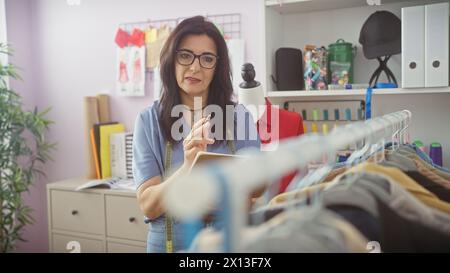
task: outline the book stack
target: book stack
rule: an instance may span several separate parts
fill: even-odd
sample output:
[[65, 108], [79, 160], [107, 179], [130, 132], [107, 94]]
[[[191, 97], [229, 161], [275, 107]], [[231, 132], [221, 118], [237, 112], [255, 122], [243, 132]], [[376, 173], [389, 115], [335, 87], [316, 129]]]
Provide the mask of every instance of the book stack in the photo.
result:
[[85, 120], [86, 132], [88, 141], [87, 150], [87, 178], [92, 179], [108, 179], [112, 178], [123, 179], [132, 179], [132, 145], [133, 137], [132, 133], [126, 132], [124, 124], [116, 121], [111, 121], [109, 105], [109, 96], [103, 95], [84, 97]]
[[125, 128], [123, 124], [116, 122], [108, 122], [106, 123], [100, 123], [94, 124], [91, 130], [91, 134], [90, 138], [91, 140], [92, 152], [95, 165], [95, 178], [100, 179], [108, 178], [112, 176], [111, 169], [111, 139], [114, 134], [121, 133], [125, 132]]
[[132, 148], [133, 134], [129, 132], [124, 133], [115, 133], [111, 135], [110, 140], [111, 162], [111, 175], [114, 177], [118, 177], [126, 179], [133, 179], [132, 168]]

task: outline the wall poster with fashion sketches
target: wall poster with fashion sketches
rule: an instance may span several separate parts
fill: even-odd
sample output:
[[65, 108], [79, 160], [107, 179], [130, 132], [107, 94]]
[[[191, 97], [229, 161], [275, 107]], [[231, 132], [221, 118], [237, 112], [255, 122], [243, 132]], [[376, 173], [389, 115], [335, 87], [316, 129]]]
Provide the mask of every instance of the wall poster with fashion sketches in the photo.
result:
[[117, 46], [117, 62], [116, 66], [117, 72], [117, 91], [118, 95], [127, 96], [145, 96], [145, 89], [144, 91], [145, 84], [145, 47], [141, 46], [126, 46], [122, 48]]

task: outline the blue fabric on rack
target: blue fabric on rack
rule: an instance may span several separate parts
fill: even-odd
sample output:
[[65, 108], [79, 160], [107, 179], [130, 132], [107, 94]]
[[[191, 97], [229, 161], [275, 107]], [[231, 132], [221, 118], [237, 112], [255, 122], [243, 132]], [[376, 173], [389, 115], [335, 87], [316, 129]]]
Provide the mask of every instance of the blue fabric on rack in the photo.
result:
[[212, 164], [209, 169], [217, 179], [220, 194], [218, 208], [219, 208], [217, 220], [216, 227], [223, 230], [224, 238], [223, 249], [224, 253], [230, 253], [232, 250], [231, 240], [232, 236], [232, 223], [231, 214], [230, 207], [231, 209], [229, 190], [228, 185], [222, 170], [218, 165]]
[[433, 161], [429, 156], [429, 155], [422, 151], [420, 148], [413, 144], [405, 144], [408, 146], [414, 149], [417, 155], [423, 160], [437, 169], [444, 172], [450, 173], [450, 169], [441, 166], [433, 163]]

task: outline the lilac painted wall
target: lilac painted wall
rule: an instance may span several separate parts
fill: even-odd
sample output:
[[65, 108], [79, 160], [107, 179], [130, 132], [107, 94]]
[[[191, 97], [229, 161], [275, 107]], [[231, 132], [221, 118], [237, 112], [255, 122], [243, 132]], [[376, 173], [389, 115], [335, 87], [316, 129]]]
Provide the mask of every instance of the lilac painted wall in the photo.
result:
[[199, 0], [190, 1], [178, 0], [155, 1], [145, 0], [81, 0], [81, 6], [68, 6], [65, 1], [43, 0], [7, 0], [8, 39], [16, 48], [16, 56], [12, 61], [24, 68], [25, 83], [14, 85], [20, 88], [28, 104], [37, 105], [41, 108], [52, 106], [49, 118], [55, 121], [48, 138], [59, 143], [58, 149], [53, 155], [54, 161], [45, 166], [48, 178], [33, 189], [27, 199], [35, 210], [36, 224], [27, 229], [26, 237], [30, 242], [20, 245], [19, 251], [44, 252], [48, 250], [48, 241], [45, 184], [67, 178], [84, 175], [85, 171], [84, 136], [82, 98], [86, 96], [109, 92], [111, 99], [112, 118], [123, 122], [128, 130], [132, 130], [136, 114], [152, 102], [151, 94], [138, 98], [117, 97], [114, 93], [115, 67], [116, 58], [115, 53], [114, 37], [118, 24], [150, 19], [154, 20], [199, 15], [233, 13], [242, 13], [242, 36], [246, 41], [246, 60], [253, 63], [257, 71], [262, 71], [263, 17], [263, 5], [261, 0], [229, 0], [225, 1]]
[[[39, 90], [37, 84], [37, 79], [35, 68], [35, 55], [37, 51], [33, 48], [34, 34], [35, 34], [31, 9], [31, 1], [27, 0], [16, 0], [12, 1], [6, 1], [7, 27], [7, 40], [14, 50], [13, 56], [9, 58], [9, 62], [15, 64], [18, 68], [23, 81], [13, 80], [10, 81], [10, 87], [15, 90], [22, 96], [25, 109], [32, 110], [37, 104], [37, 99]], [[33, 216], [36, 221], [34, 225], [25, 227], [24, 236], [29, 242], [18, 242], [18, 251], [37, 252], [45, 251], [48, 247], [47, 224], [45, 200], [46, 196], [45, 190], [44, 181], [36, 181], [30, 192], [22, 195], [26, 204], [34, 209]]]

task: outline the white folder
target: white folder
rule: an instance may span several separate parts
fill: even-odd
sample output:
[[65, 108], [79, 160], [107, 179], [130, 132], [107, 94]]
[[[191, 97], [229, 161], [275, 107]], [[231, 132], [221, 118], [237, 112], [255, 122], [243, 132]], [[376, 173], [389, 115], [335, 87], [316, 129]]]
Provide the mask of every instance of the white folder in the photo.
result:
[[402, 88], [410, 88], [425, 87], [425, 50], [424, 52], [425, 44], [425, 6], [414, 6], [412, 7], [402, 8], [402, 31], [401, 29], [402, 40]]
[[425, 87], [434, 87], [449, 86], [449, 2], [445, 3], [433, 4], [425, 6], [425, 83]]

